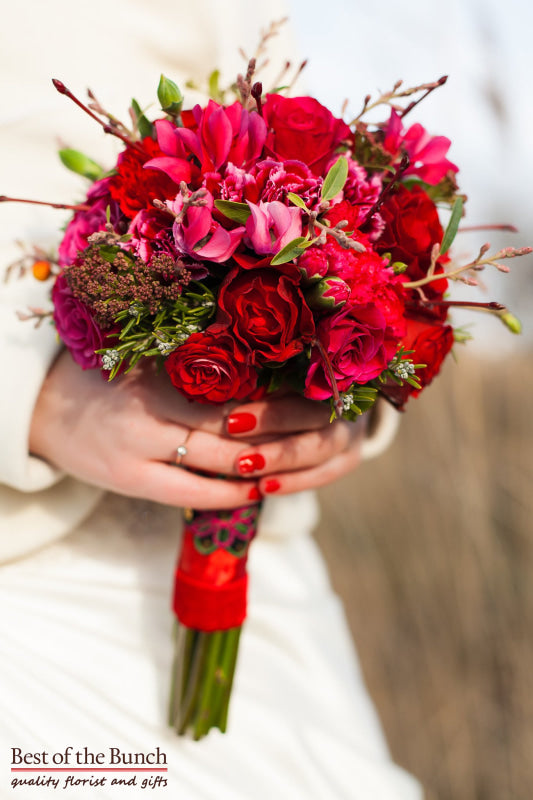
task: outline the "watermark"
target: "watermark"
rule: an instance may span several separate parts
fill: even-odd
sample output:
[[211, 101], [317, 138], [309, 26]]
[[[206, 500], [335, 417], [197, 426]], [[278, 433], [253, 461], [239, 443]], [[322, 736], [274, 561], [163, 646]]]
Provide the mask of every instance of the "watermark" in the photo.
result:
[[158, 746], [151, 752], [127, 752], [115, 747], [110, 747], [104, 752], [94, 752], [85, 747], [76, 750], [73, 746], [68, 746], [63, 750], [52, 752], [45, 751], [29, 752], [17, 747], [11, 748], [11, 785], [13, 789], [33, 787], [65, 790], [75, 788], [91, 788], [108, 786], [135, 787], [142, 789], [154, 789], [167, 787], [167, 756]]

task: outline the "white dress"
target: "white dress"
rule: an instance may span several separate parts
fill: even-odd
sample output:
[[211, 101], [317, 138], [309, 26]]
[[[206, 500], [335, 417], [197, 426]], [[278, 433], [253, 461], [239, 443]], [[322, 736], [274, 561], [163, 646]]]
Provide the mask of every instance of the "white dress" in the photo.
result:
[[[342, 610], [310, 532], [316, 520], [316, 503], [312, 492], [266, 501], [260, 532], [251, 549], [249, 613], [241, 643], [227, 735], [214, 731], [199, 743], [174, 736], [165, 723], [171, 648], [170, 589], [181, 526], [179, 511], [107, 494], [63, 475], [27, 453], [29, 423], [39, 387], [58, 348], [53, 331], [18, 322], [13, 310], [43, 302], [41, 285], [23, 279], [1, 286], [0, 489], [0, 742], [4, 760], [1, 797], [11, 796], [8, 780], [42, 781], [16, 787], [23, 800], [63, 785], [70, 773], [10, 772], [12, 755], [47, 753], [47, 760], [71, 747], [69, 768], [78, 750], [104, 754], [108, 766], [112, 747], [126, 755], [158, 753], [166, 784], [153, 787], [161, 794], [186, 800], [268, 800], [277, 797], [293, 800], [413, 800], [421, 796], [417, 782], [391, 762], [376, 715], [363, 683]], [[0, 168], [2, 193], [62, 201], [81, 196], [83, 186], [56, 161], [54, 135], [91, 154], [111, 147], [87, 119], [49, 86], [49, 77], [59, 77], [79, 95], [88, 83], [105, 105], [121, 113], [132, 91], [142, 103], [152, 99], [160, 71], [181, 81], [187, 74], [200, 79], [218, 62], [232, 75], [241, 66], [232, 49], [240, 44], [252, 49], [259, 23], [283, 15], [276, 2], [261, 12], [245, 4], [196, 0], [192, 17], [189, 4], [169, 0], [94, 2], [74, 6], [64, 0], [34, 1], [10, 9], [3, 23], [12, 33], [0, 50], [1, 74], [9, 77], [0, 95]], [[0, 242], [4, 264], [16, 257], [13, 238], [47, 244], [56, 238], [62, 213], [23, 206], [0, 206]], [[69, 784], [63, 797], [144, 797], [156, 773], [79, 773], [74, 779], [107, 780], [93, 787]], [[366, 450], [379, 450], [395, 424], [389, 418]], [[116, 776], [133, 781], [131, 786], [111, 785]]]

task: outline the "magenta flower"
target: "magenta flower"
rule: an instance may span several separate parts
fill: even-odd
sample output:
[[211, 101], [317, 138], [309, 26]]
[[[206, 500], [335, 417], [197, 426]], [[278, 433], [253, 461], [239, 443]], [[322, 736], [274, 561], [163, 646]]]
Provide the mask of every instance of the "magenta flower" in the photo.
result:
[[[212, 213], [214, 202], [213, 196], [206, 190], [204, 197], [205, 205], [188, 207], [182, 221], [176, 220], [173, 226], [173, 234], [178, 250], [194, 258], [220, 263], [229, 259], [241, 242], [245, 230], [243, 226], [228, 231], [214, 219]], [[173, 201], [167, 201], [168, 207], [175, 213], [179, 215], [183, 208], [183, 198], [181, 194]]]
[[428, 184], [435, 185], [450, 171], [458, 172], [457, 166], [445, 158], [451, 144], [450, 140], [443, 136], [431, 137], [422, 125], [415, 123], [406, 132], [403, 127], [401, 118], [393, 108], [387, 127], [385, 131], [384, 147], [390, 154], [397, 155], [402, 149], [408, 154], [411, 163], [404, 175], [415, 175]]
[[69, 350], [74, 360], [83, 369], [93, 369], [101, 367], [101, 356], [95, 353], [95, 350], [103, 348], [106, 336], [95, 321], [88, 307], [75, 297], [68, 285], [64, 271], [56, 279], [52, 292], [52, 299], [54, 306], [53, 316], [58, 334]]
[[177, 254], [176, 248], [169, 222], [169, 215], [154, 207], [153, 209], [143, 209], [136, 214], [129, 227], [128, 233], [131, 237], [124, 247], [132, 251], [144, 261], [149, 264], [155, 254], [163, 252], [175, 258]]
[[302, 235], [301, 209], [294, 207], [289, 208], [279, 201], [261, 202], [257, 205], [248, 201], [251, 212], [246, 224], [246, 233], [251, 247], [257, 254], [264, 255], [276, 253], [291, 241]]
[[107, 177], [95, 182], [88, 192], [85, 204], [91, 206], [88, 210], [76, 212], [66, 229], [64, 236], [59, 246], [59, 266], [66, 266], [72, 264], [79, 252], [85, 250], [88, 244], [87, 239], [91, 234], [104, 229], [107, 221], [105, 209], [110, 208], [110, 221], [112, 225], [116, 224], [120, 217], [120, 209], [118, 203], [112, 199], [108, 189], [111, 178]]
[[181, 162], [192, 153], [199, 160], [202, 172], [218, 171], [222, 166], [230, 162], [240, 167], [250, 164], [261, 154], [266, 137], [266, 123], [258, 113], [246, 111], [238, 101], [226, 108], [211, 100], [204, 110], [198, 104], [186, 118], [184, 127], [177, 127], [165, 119], [156, 122], [157, 139], [161, 149], [170, 158], [157, 158], [148, 162], [148, 166], [158, 168], [172, 177], [173, 159]]
[[314, 208], [320, 201], [320, 191], [323, 183], [323, 179], [314, 175], [308, 166], [301, 161], [295, 160], [278, 161], [274, 159], [266, 159], [257, 163], [252, 172], [255, 177], [260, 199], [264, 201], [279, 201], [287, 203], [287, 194], [291, 192], [298, 194], [308, 207]]
[[[317, 336], [327, 356], [339, 390], [346, 391], [354, 382], [364, 384], [377, 377], [386, 368], [391, 356], [386, 343], [386, 320], [382, 313], [376, 308], [369, 305], [363, 306], [351, 305], [344, 307], [338, 312], [322, 318], [317, 327]], [[329, 374], [319, 348], [314, 346], [311, 353], [311, 361], [306, 380], [305, 397], [316, 400], [324, 400], [333, 396], [333, 390]]]
[[[144, 209], [139, 212], [132, 221], [128, 231], [131, 238], [123, 247], [133, 252], [145, 262], [150, 265], [154, 256], [165, 254], [171, 257], [177, 263], [181, 255], [177, 250], [171, 227], [169, 227], [169, 215], [155, 208], [151, 210]], [[209, 274], [207, 269], [203, 264], [190, 260], [184, 265], [191, 274], [192, 279], [201, 280]]]
[[203, 186], [209, 190], [216, 198], [236, 202], [243, 202], [248, 199], [256, 201], [258, 192], [255, 177], [249, 172], [242, 168], [236, 167], [233, 163], [228, 163], [225, 170], [224, 178], [218, 173], [205, 173], [204, 176]]

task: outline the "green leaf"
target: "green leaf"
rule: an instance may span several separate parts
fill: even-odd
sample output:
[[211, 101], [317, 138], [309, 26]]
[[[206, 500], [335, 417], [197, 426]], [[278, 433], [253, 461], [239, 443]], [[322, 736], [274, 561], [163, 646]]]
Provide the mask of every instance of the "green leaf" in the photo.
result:
[[343, 189], [348, 173], [348, 162], [346, 158], [341, 155], [329, 170], [324, 180], [321, 193], [321, 200], [328, 201], [335, 197]]
[[72, 149], [66, 148], [59, 150], [59, 157], [63, 164], [69, 169], [75, 173], [83, 176], [92, 181], [96, 181], [102, 177], [104, 173], [103, 169], [100, 165], [90, 158], [82, 153]]
[[131, 102], [131, 107], [133, 111], [137, 128], [142, 138], [153, 137], [154, 131], [153, 125], [144, 114], [138, 103], [134, 98]]
[[157, 91], [158, 97], [162, 110], [171, 115], [179, 114], [183, 101], [183, 96], [179, 88], [173, 81], [161, 74], [160, 80]]
[[291, 261], [301, 255], [311, 242], [304, 237], [298, 237], [291, 241], [276, 254], [271, 261], [271, 265], [280, 265]]
[[442, 242], [440, 250], [441, 255], [447, 252], [455, 238], [462, 215], [463, 204], [463, 200], [461, 197], [457, 197], [454, 204], [450, 218]]
[[245, 224], [251, 213], [250, 207], [245, 203], [222, 200], [215, 200], [214, 203], [215, 207], [226, 217], [241, 224]]
[[274, 370], [271, 372], [270, 379], [268, 385], [267, 391], [269, 394], [278, 391], [282, 386], [284, 382], [284, 378], [283, 374], [281, 370]]
[[290, 191], [287, 196], [290, 201], [295, 205], [299, 207], [305, 211], [309, 211], [304, 201], [296, 194]]

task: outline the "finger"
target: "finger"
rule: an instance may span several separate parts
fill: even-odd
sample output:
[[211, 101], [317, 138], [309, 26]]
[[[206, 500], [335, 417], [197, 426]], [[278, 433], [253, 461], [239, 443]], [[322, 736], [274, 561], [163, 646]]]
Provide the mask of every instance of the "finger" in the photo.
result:
[[128, 496], [140, 497], [167, 505], [200, 509], [228, 509], [246, 505], [252, 505], [260, 499], [256, 482], [249, 480], [238, 480], [210, 478], [198, 475], [182, 468], [155, 461], [153, 462], [138, 462], [122, 475], [117, 491]]
[[237, 473], [244, 475], [266, 474], [300, 470], [313, 467], [323, 463], [346, 450], [356, 439], [361, 439], [364, 431], [359, 422], [342, 422], [338, 421], [318, 430], [283, 437], [262, 445], [245, 448], [239, 452], [235, 465]]
[[297, 395], [288, 395], [283, 397], [253, 402], [232, 408], [227, 417], [227, 431], [230, 436], [254, 435], [294, 433], [298, 431], [319, 429], [328, 424], [330, 416], [330, 409], [328, 405], [309, 400]]
[[[152, 448], [146, 454], [149, 459], [170, 463], [176, 463], [177, 449], [180, 445], [185, 451], [178, 460], [183, 467], [227, 475], [236, 477], [244, 474], [238, 467], [238, 459], [243, 450], [243, 441], [214, 435], [200, 430], [186, 431], [178, 426], [165, 425], [160, 427], [150, 444]], [[251, 445], [247, 443], [247, 450], [252, 450]]]
[[360, 462], [360, 447], [358, 442], [356, 445], [319, 465], [314, 467], [293, 472], [275, 473], [264, 476], [258, 483], [259, 492], [264, 496], [285, 495], [309, 489], [313, 489], [327, 485], [357, 467]]

